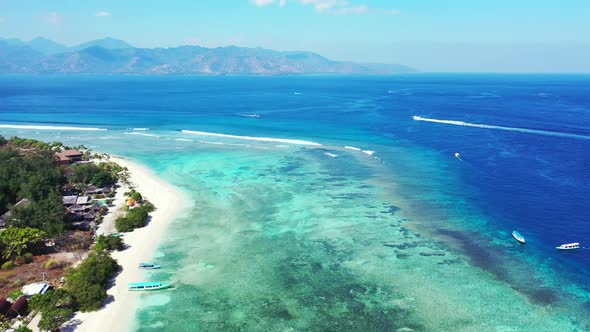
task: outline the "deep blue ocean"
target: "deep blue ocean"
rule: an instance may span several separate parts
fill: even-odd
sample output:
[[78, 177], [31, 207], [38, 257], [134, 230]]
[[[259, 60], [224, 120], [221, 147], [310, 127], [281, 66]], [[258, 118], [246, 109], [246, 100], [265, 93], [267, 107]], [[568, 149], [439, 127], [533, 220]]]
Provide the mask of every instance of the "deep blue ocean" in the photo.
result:
[[[309, 140], [327, 146], [352, 146], [374, 151], [373, 157], [390, 171], [392, 182], [420, 223], [424, 235], [443, 242], [450, 241], [469, 258], [472, 265], [539, 301], [551, 301], [551, 296], [524, 282], [527, 273], [557, 275], [564, 288], [580, 294], [590, 291], [590, 237], [590, 75], [417, 74], [386, 77], [377, 76], [249, 77], [35, 76], [0, 76], [0, 124], [15, 128], [0, 128], [0, 134], [51, 138], [51, 131], [18, 129], [19, 125], [92, 127], [109, 129], [101, 134], [128, 132], [135, 128], [150, 128], [145, 132], [180, 135], [181, 129], [244, 136]], [[579, 241], [584, 248], [570, 252], [556, 251], [556, 245]], [[517, 245], [509, 234], [518, 229], [528, 241], [524, 246]], [[144, 161], [149, 165], [149, 143], [137, 148]], [[97, 147], [121, 153], [121, 149], [99, 143]], [[512, 276], [512, 263], [521, 276]], [[535, 282], [551, 287], [535, 276]], [[68, 134], [55, 135], [67, 141]], [[415, 115], [428, 121], [414, 120]]]

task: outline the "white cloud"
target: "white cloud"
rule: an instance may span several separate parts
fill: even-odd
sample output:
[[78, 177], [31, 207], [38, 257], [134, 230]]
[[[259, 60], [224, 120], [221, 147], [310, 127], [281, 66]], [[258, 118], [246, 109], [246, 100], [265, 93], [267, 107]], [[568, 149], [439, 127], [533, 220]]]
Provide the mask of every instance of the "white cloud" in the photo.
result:
[[251, 0], [251, 4], [252, 2], [255, 6], [259, 6], [260, 7], [269, 5], [275, 2], [275, 0]]
[[[298, 3], [305, 6], [311, 6], [318, 12], [327, 14], [342, 15], [357, 15], [373, 13], [374, 14], [387, 14], [391, 15], [395, 14], [399, 14], [399, 10], [371, 9], [367, 4], [355, 4], [351, 3], [347, 0], [278, 0], [278, 4], [280, 7], [284, 7], [288, 1]], [[250, 0], [250, 2], [259, 7], [266, 6], [273, 4], [277, 1], [274, 0]]]
[[62, 16], [56, 12], [50, 12], [44, 16], [44, 20], [48, 23], [53, 25], [57, 25], [61, 23], [62, 19]]
[[357, 15], [361, 14], [365, 14], [369, 12], [369, 7], [366, 5], [357, 5], [359, 6], [343, 7], [337, 8], [334, 10], [334, 14], [342, 15], [357, 14]]
[[95, 14], [96, 17], [106, 17], [111, 16], [111, 13], [109, 12], [104, 11], [100, 11]]

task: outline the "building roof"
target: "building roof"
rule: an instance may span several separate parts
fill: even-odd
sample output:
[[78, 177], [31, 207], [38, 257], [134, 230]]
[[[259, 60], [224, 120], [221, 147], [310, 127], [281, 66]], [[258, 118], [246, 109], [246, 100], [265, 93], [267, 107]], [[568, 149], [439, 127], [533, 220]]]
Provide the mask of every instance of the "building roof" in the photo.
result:
[[34, 283], [23, 286], [22, 289], [23, 295], [28, 296], [32, 296], [38, 294], [43, 294], [47, 291], [49, 287], [48, 283], [44, 282], [37, 282], [39, 283]]
[[26, 198], [24, 198], [22, 199], [14, 205], [14, 208], [19, 207], [27, 207], [31, 202]]
[[73, 205], [77, 203], [78, 196], [63, 196], [62, 198], [64, 206], [65, 205]]
[[76, 204], [80, 205], [84, 205], [89, 204], [92, 202], [92, 198], [89, 196], [79, 196], [76, 202]]
[[10, 310], [10, 312], [17, 316], [24, 316], [26, 313], [28, 308], [28, 304], [27, 300], [25, 296], [22, 296], [18, 298], [18, 299], [12, 306]]
[[10, 311], [12, 304], [5, 298], [0, 298], [0, 314], [4, 316], [6, 316], [9, 311]]
[[70, 162], [71, 160], [66, 156], [61, 153], [55, 153], [55, 157], [59, 160], [58, 161]]
[[61, 152], [62, 155], [69, 158], [76, 157], [80, 157], [84, 154], [83, 153], [77, 150], [65, 150]]
[[85, 220], [86, 219], [90, 219], [88, 220], [92, 219], [92, 220], [96, 218], [97, 213], [94, 211], [90, 211], [88, 212], [84, 215]]
[[73, 212], [78, 212], [83, 211], [87, 208], [86, 207], [79, 205], [75, 204], [71, 206], [70, 205], [69, 210]]

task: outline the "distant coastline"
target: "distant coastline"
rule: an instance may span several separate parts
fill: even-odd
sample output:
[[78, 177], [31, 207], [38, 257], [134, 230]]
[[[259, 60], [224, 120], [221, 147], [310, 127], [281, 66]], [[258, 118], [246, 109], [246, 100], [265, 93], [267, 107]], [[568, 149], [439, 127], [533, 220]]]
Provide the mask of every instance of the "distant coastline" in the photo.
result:
[[37, 38], [27, 42], [16, 39], [0, 39], [0, 74], [108, 74], [112, 75], [127, 74], [161, 75], [180, 74], [205, 75], [303, 75], [326, 74], [351, 74], [358, 75], [415, 73], [416, 69], [400, 64], [387, 64], [359, 63], [331, 60], [313, 52], [301, 51], [282, 52], [260, 48], [237, 47], [233, 46], [210, 48], [195, 46], [182, 46], [170, 48], [136, 48], [123, 41], [109, 38], [92, 41], [73, 47], [68, 47], [43, 38]]

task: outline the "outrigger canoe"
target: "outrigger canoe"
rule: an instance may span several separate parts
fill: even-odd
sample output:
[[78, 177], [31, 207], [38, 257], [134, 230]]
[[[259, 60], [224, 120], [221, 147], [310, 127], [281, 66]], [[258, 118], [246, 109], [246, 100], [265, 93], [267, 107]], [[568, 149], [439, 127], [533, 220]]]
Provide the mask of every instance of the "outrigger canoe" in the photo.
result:
[[520, 243], [524, 244], [526, 243], [525, 238], [517, 231], [515, 230], [512, 232], [512, 236]]
[[146, 269], [160, 269], [161, 267], [162, 266], [151, 263], [147, 262], [143, 262], [139, 264], [139, 268]]
[[165, 289], [171, 287], [171, 285], [166, 283], [158, 282], [133, 282], [128, 284], [129, 290], [132, 291], [145, 291], [156, 290]]

